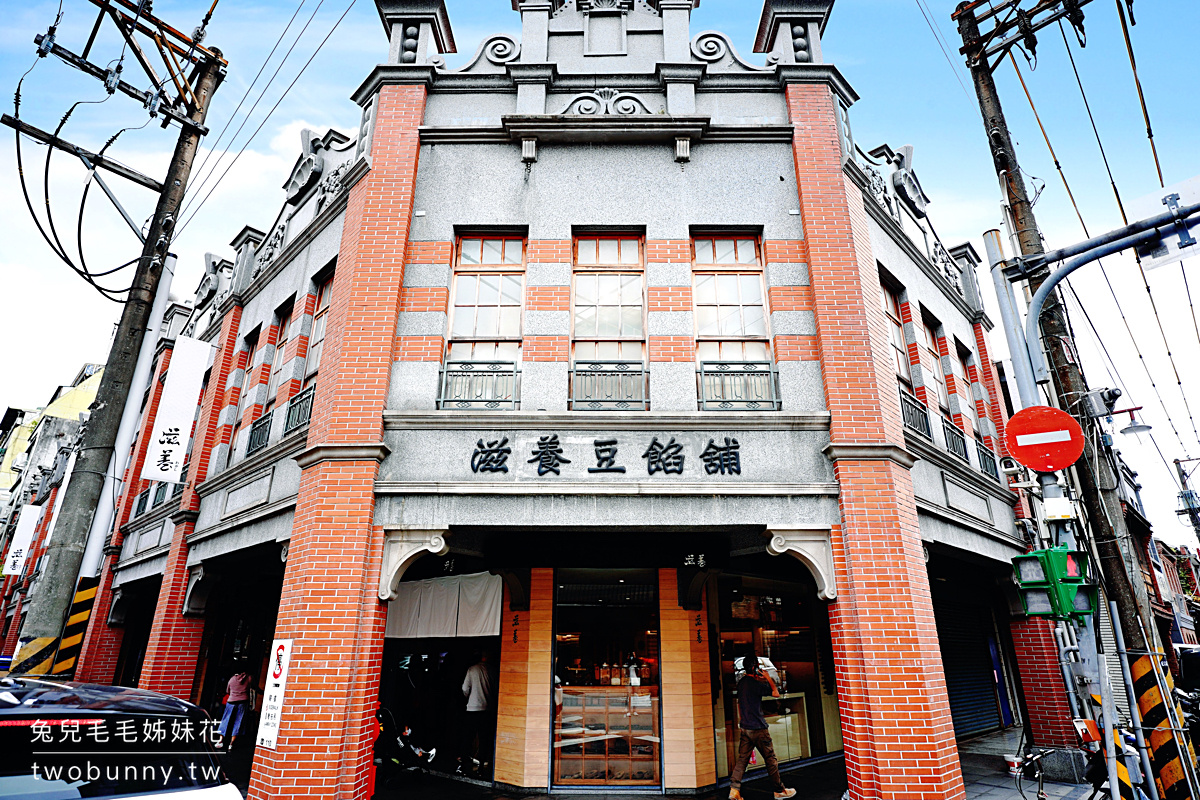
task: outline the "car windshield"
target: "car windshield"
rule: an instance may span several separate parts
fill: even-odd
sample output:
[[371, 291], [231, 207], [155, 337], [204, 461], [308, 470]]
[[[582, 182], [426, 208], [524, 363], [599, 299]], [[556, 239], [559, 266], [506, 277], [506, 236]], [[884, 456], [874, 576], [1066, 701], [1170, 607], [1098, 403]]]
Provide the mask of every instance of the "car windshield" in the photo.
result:
[[215, 786], [223, 782], [220, 769], [210, 745], [213, 730], [208, 721], [184, 717], [148, 716], [107, 717], [103, 718], [41, 719], [0, 719], [0, 797], [10, 800], [66, 800], [70, 798], [107, 798]]

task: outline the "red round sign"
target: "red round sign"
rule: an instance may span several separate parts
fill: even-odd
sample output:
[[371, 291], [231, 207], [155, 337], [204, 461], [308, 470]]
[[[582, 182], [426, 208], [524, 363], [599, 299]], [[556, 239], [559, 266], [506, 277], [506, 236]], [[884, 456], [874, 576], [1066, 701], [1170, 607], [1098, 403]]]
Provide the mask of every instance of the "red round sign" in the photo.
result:
[[1005, 440], [1009, 453], [1021, 464], [1038, 472], [1052, 472], [1068, 468], [1076, 462], [1083, 453], [1085, 441], [1082, 429], [1078, 422], [1064, 411], [1044, 406], [1035, 406], [1020, 411], [1010, 419], [1005, 432]]

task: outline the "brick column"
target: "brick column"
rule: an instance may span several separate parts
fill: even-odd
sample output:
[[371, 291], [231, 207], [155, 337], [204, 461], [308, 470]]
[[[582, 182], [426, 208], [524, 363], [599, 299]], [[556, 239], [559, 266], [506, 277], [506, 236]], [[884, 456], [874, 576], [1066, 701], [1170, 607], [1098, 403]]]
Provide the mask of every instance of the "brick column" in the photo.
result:
[[1065, 683], [1059, 664], [1059, 654], [1053, 631], [1055, 623], [1042, 619], [1031, 618], [1010, 623], [1028, 720], [1026, 722], [1032, 743], [1039, 747], [1078, 749], [1078, 738], [1071, 723], [1072, 713], [1066, 695]]
[[99, 586], [78, 660], [76, 679], [83, 682], [108, 684], [113, 683], [125, 628], [109, 626], [107, 620], [112, 606], [114, 570], [123, 544], [123, 526], [129, 521], [137, 496], [144, 487], [140, 477], [149, 443], [147, 433], [152, 429], [164, 386], [161, 380], [169, 367], [172, 351], [171, 347], [166, 347], [158, 360], [150, 384], [151, 389], [141, 427], [133, 444], [132, 457], [122, 482], [123, 490], [115, 509], [115, 520], [110, 540], [107, 544], [101, 569]]
[[713, 717], [709, 656], [707, 608], [696, 611], [681, 608], [678, 602], [678, 582], [676, 569], [659, 569], [661, 675], [663, 732], [662, 741], [665, 790], [712, 787], [716, 782]]
[[350, 190], [331, 298], [325, 343], [306, 452], [298, 459], [302, 472], [275, 636], [293, 641], [289, 679], [276, 750], [257, 748], [248, 797], [262, 800], [313, 798], [364, 800], [372, 794], [374, 770], [371, 762], [386, 613], [377, 596], [384, 535], [373, 524], [375, 476], [387, 449], [382, 442], [382, 415], [387, 398], [391, 365], [402, 345], [396, 336], [419, 150], [418, 128], [423, 117], [426, 92], [423, 85], [386, 85], [379, 90], [369, 173]]
[[839, 484], [842, 522], [832, 532], [839, 595], [830, 612], [847, 773], [851, 800], [953, 800], [964, 797], [909, 469], [912, 459], [905, 451], [898, 394], [890, 358], [886, 320], [878, 302], [879, 282], [862, 195], [843, 173], [835, 103], [830, 87], [823, 83], [791, 83], [786, 88], [791, 120], [795, 124], [794, 149], [807, 260], [809, 264], [826, 398], [832, 416], [830, 454]]
[[180, 499], [179, 511], [172, 517], [175, 525], [138, 687], [186, 698], [192, 697], [196, 662], [204, 626], [202, 619], [185, 618], [182, 614], [188, 579], [188, 536], [193, 532], [200, 505], [196, 488], [208, 475], [213, 448], [218, 437], [220, 406], [233, 364], [242, 307], [234, 306], [222, 319], [215, 356], [194, 436], [185, 487]]
[[530, 610], [518, 612], [510, 610], [507, 587], [503, 606], [499, 690], [497, 705], [497, 747], [494, 778], [498, 783], [516, 787], [546, 789], [549, 772], [549, 754], [552, 717], [552, 662], [554, 571], [549, 568], [531, 569]]

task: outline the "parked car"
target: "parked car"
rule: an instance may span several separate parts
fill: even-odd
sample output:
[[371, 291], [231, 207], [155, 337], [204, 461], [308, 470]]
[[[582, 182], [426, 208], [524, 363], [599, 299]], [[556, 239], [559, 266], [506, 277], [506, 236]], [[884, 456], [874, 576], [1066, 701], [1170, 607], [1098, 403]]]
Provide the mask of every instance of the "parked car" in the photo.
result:
[[7, 800], [68, 800], [72, 798], [179, 798], [183, 800], [240, 800], [241, 794], [227, 779], [213, 747], [218, 741], [215, 722], [200, 708], [176, 698], [143, 690], [21, 677], [0, 678], [0, 795]]

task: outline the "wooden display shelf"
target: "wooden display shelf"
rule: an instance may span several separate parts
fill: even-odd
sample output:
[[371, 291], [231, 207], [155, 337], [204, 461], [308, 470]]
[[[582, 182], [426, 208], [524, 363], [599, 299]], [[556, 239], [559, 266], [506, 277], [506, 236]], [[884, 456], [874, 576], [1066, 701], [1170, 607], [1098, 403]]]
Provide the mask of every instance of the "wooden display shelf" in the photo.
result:
[[598, 686], [594, 687], [563, 687], [563, 707], [555, 734], [554, 783], [558, 785], [652, 786], [661, 784], [659, 710], [658, 688], [651, 686]]

